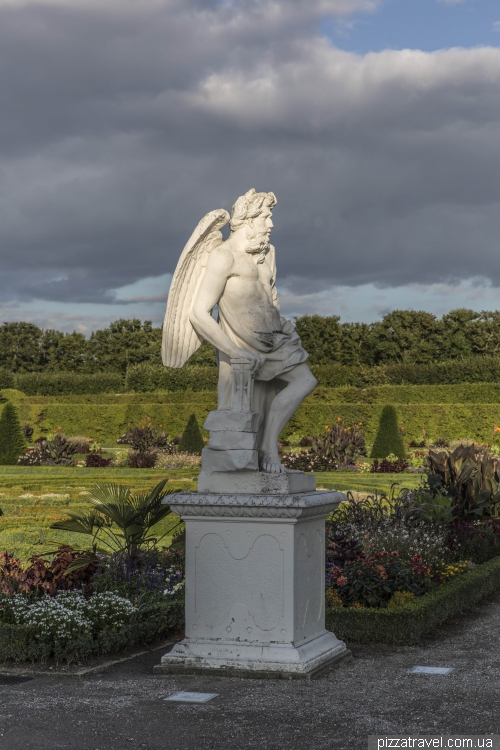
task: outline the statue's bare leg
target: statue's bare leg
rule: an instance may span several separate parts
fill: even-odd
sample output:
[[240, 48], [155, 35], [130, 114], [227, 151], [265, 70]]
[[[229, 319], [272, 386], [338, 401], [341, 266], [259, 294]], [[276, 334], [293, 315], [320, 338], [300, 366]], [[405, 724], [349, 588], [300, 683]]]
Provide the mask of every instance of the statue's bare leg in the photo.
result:
[[298, 365], [291, 370], [280, 375], [279, 379], [289, 384], [273, 400], [267, 417], [262, 441], [259, 453], [261, 470], [270, 473], [285, 473], [286, 469], [280, 462], [278, 452], [278, 439], [281, 431], [299, 407], [304, 399], [313, 391], [317, 384], [317, 380], [311, 372], [307, 364], [303, 363]]

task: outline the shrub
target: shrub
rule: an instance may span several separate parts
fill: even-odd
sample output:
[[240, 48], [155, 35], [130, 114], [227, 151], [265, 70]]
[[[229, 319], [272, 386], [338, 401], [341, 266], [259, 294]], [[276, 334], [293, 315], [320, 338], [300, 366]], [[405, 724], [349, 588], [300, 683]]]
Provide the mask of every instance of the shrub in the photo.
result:
[[139, 450], [129, 451], [127, 460], [131, 468], [143, 469], [146, 468], [155, 468], [159, 455], [159, 451], [154, 449], [150, 450], [142, 451]]
[[22, 465], [63, 465], [68, 466], [73, 465], [73, 457], [78, 451], [78, 445], [70, 441], [62, 434], [57, 431], [52, 439], [40, 438], [36, 440], [36, 447], [25, 454], [19, 457], [18, 463]]
[[135, 609], [132, 603], [127, 599], [110, 592], [94, 594], [88, 600], [78, 591], [58, 593], [55, 597], [45, 596], [32, 602], [25, 596], [18, 594], [4, 603], [4, 617], [12, 618], [14, 624], [31, 626], [35, 628], [35, 637], [37, 641], [49, 643], [57, 642], [60, 647], [83, 636], [95, 636], [103, 630], [119, 631], [135, 616]]
[[19, 456], [26, 450], [26, 443], [19, 420], [16, 407], [12, 403], [7, 402], [4, 407], [0, 419], [0, 465], [13, 465], [17, 464]]
[[344, 426], [339, 416], [335, 425], [331, 429], [326, 426], [324, 434], [314, 438], [312, 444], [312, 451], [319, 456], [330, 457], [336, 460], [337, 465], [344, 464], [353, 464], [360, 456], [366, 456], [366, 446], [365, 439], [360, 423], [353, 426]]
[[435, 442], [433, 443], [434, 447], [443, 448], [449, 448], [450, 446], [450, 440], [447, 438], [443, 437], [439, 437], [433, 441]]
[[184, 580], [184, 554], [183, 550], [169, 551], [154, 549], [142, 553], [133, 559], [119, 552], [99, 559], [99, 565], [93, 580], [93, 591], [110, 591], [133, 600], [139, 597], [151, 599], [173, 598], [180, 590], [179, 584]]
[[[149, 416], [139, 425], [128, 429], [126, 433], [117, 439], [116, 443], [129, 445], [136, 451], [146, 452], [155, 449], [173, 453], [176, 449], [172, 442], [168, 441], [168, 434], [151, 424], [151, 419]], [[159, 425], [160, 429], [163, 426]]]
[[326, 611], [326, 627], [335, 632], [337, 636], [350, 642], [373, 643], [406, 646], [419, 643], [423, 636], [434, 631], [444, 622], [464, 611], [500, 589], [500, 557], [483, 564], [479, 565], [465, 575], [458, 576], [445, 585], [394, 609], [384, 608], [349, 608], [334, 606]]
[[284, 467], [296, 470], [307, 472], [334, 471], [338, 469], [338, 461], [332, 456], [327, 456], [316, 453], [312, 450], [296, 453], [292, 452], [288, 453], [280, 453], [280, 461]]
[[430, 491], [433, 496], [445, 496], [451, 499], [451, 505], [454, 516], [464, 518], [483, 516], [496, 516], [500, 502], [500, 459], [489, 454], [488, 450], [481, 451], [473, 444], [469, 446], [460, 445], [452, 452], [447, 449], [437, 452], [430, 449], [428, 457], [428, 482]]
[[480, 564], [500, 555], [500, 521], [496, 519], [489, 519], [484, 522], [470, 522], [457, 518], [450, 524], [448, 535], [448, 545], [457, 559], [468, 560]]
[[83, 454], [88, 454], [91, 450], [95, 450], [94, 441], [90, 438], [82, 436], [72, 436], [67, 438], [68, 442], [76, 447], [76, 453]]
[[[50, 528], [75, 533], [84, 534], [91, 537], [94, 549], [98, 544], [109, 550], [125, 554], [130, 558], [138, 557], [144, 551], [155, 546], [166, 533], [159, 539], [152, 533], [152, 529], [171, 512], [170, 507], [162, 502], [167, 495], [171, 494], [172, 490], [164, 490], [168, 479], [164, 479], [149, 493], [139, 493], [132, 494], [130, 488], [113, 483], [106, 484], [102, 483], [94, 485], [89, 492], [88, 500], [91, 506], [90, 512], [85, 512], [73, 510], [67, 511], [68, 519], [55, 522]], [[88, 559], [94, 562], [96, 554], [91, 554]]]
[[137, 609], [137, 615], [121, 628], [117, 630], [107, 628], [93, 636], [81, 636], [64, 644], [57, 640], [42, 642], [36, 639], [37, 631], [33, 625], [0, 624], [0, 662], [11, 660], [16, 662], [27, 661], [45, 661], [52, 656], [58, 661], [76, 661], [80, 663], [91, 657], [106, 654], [133, 647], [134, 645], [148, 643], [180, 628], [184, 622], [184, 605], [182, 601], [173, 600], [154, 603]]
[[409, 591], [396, 591], [392, 596], [387, 605], [388, 609], [395, 609], [399, 607], [403, 606], [415, 599], [415, 595]]
[[112, 461], [112, 458], [107, 459], [103, 457], [100, 453], [96, 452], [91, 452], [87, 454], [86, 459], [85, 466], [88, 468], [105, 468], [109, 466]]
[[383, 408], [379, 423], [379, 428], [373, 446], [371, 453], [371, 458], [383, 459], [392, 454], [401, 459], [406, 459], [406, 452], [403, 441], [399, 431], [397, 420], [397, 413], [395, 407], [391, 405], [388, 405]]
[[34, 432], [34, 428], [33, 428], [28, 419], [22, 427], [22, 431], [27, 442], [30, 442], [33, 436]]
[[128, 368], [125, 385], [127, 391], [141, 392], [168, 391], [216, 391], [218, 380], [218, 369], [215, 365], [211, 367], [203, 366], [186, 366], [180, 369], [166, 368], [161, 365], [146, 363], [135, 365]]
[[359, 558], [345, 563], [343, 567], [333, 566], [330, 570], [331, 586], [336, 594], [342, 599], [344, 606], [359, 605], [369, 607], [386, 607], [388, 602], [396, 591], [409, 591], [417, 596], [421, 596], [433, 587], [430, 575], [430, 567], [424, 563], [419, 555], [415, 555], [407, 562], [401, 560], [397, 551], [388, 552], [384, 551], [365, 558]]
[[185, 452], [191, 454], [200, 454], [204, 446], [204, 443], [195, 413], [191, 414], [178, 446], [179, 452]]
[[29, 564], [25, 566], [11, 554], [7, 553], [0, 554], [0, 591], [5, 596], [11, 596], [17, 593], [22, 593], [28, 595], [37, 595], [43, 592], [53, 595], [62, 590], [69, 590], [89, 584], [96, 569], [95, 563], [87, 563], [71, 571], [67, 570], [74, 561], [82, 559], [82, 554], [75, 551], [67, 545], [63, 545], [53, 554], [53, 559], [49, 561], [40, 555], [35, 555], [30, 558]]
[[420, 441], [420, 442], [413, 440], [409, 443], [409, 448], [425, 448], [427, 444], [425, 440]]
[[84, 395], [91, 394], [97, 394], [109, 392], [118, 393], [124, 389], [124, 378], [120, 372], [107, 371], [102, 373], [88, 374], [82, 374], [75, 372], [46, 372], [18, 373], [16, 377], [17, 387], [29, 396], [39, 395], [46, 396], [58, 396], [66, 394]]
[[14, 374], [10, 371], [0, 366], [0, 389], [16, 389], [16, 378]]
[[390, 457], [380, 461], [377, 459], [374, 460], [370, 469], [370, 473], [403, 473], [409, 466], [407, 459], [396, 459], [392, 461]]

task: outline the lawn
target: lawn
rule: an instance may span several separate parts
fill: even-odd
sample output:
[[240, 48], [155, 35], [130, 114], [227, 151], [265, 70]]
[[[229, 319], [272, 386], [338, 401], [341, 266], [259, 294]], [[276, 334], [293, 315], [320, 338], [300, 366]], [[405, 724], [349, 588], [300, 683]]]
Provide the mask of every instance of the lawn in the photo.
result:
[[[160, 480], [169, 477], [169, 488], [180, 491], [195, 490], [198, 470], [194, 468], [169, 470], [156, 469], [152, 470], [124, 469], [120, 468], [94, 469], [66, 467], [13, 467], [0, 467], [0, 507], [4, 514], [0, 518], [0, 551], [9, 551], [26, 560], [30, 555], [52, 548], [53, 542], [60, 543], [84, 544], [88, 538], [73, 534], [51, 530], [49, 525], [65, 516], [66, 508], [85, 509], [87, 505], [88, 490], [97, 482], [114, 482], [128, 486], [135, 491], [151, 490]], [[327, 489], [351, 490], [359, 493], [388, 492], [394, 482], [403, 487], [415, 487], [421, 482], [421, 476], [408, 474], [385, 475], [362, 474], [347, 472], [331, 472], [317, 474], [317, 487]], [[156, 530], [159, 536], [171, 528], [178, 520], [168, 518]]]
[[[170, 488], [177, 490], [195, 489], [195, 473], [192, 469], [160, 470], [115, 469], [109, 468], [104, 470], [66, 467], [0, 467], [0, 507], [4, 514], [0, 518], [0, 551], [9, 551], [25, 560], [31, 555], [53, 547], [52, 542], [60, 543], [85, 544], [89, 537], [51, 530], [50, 525], [55, 521], [65, 517], [65, 510], [69, 507], [82, 510], [88, 507], [87, 494], [90, 488], [98, 482], [115, 482], [137, 491], [149, 490], [168, 475]], [[173, 526], [178, 520], [168, 518], [156, 530], [159, 536]]]

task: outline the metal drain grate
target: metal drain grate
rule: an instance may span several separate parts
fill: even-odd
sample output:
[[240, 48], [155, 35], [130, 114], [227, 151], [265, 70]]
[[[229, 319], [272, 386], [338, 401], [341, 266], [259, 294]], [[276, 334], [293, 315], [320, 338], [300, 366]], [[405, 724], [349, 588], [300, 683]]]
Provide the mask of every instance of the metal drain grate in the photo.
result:
[[33, 677], [12, 675], [0, 675], [0, 685], [14, 685], [23, 683], [29, 681], [33, 680]]

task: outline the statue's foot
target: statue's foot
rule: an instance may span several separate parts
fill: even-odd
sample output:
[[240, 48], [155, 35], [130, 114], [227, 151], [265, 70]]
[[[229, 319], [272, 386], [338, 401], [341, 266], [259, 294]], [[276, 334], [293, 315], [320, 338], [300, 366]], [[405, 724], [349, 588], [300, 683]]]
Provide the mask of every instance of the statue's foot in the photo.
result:
[[285, 473], [286, 471], [285, 467], [281, 463], [277, 453], [271, 453], [261, 452], [260, 455], [260, 467], [261, 471], [268, 473], [273, 473], [275, 474], [280, 473]]

